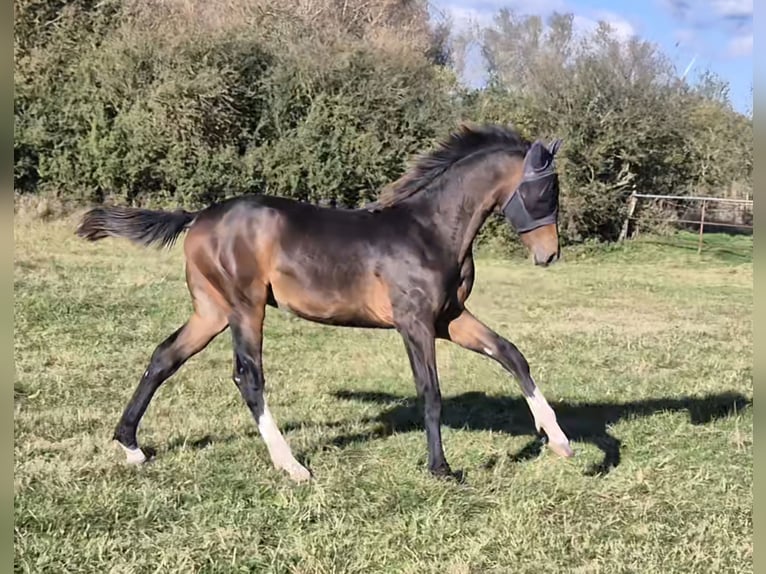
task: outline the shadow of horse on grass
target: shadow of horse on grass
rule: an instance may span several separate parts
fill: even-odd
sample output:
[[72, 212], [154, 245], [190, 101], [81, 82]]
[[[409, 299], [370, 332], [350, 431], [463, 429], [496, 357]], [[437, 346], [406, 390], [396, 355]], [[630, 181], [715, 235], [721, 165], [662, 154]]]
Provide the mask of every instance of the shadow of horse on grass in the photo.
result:
[[[593, 476], [605, 475], [620, 464], [621, 441], [606, 430], [619, 421], [651, 416], [663, 412], [688, 412], [692, 424], [701, 425], [736, 414], [752, 407], [752, 399], [736, 392], [724, 392], [695, 397], [662, 398], [625, 402], [599, 402], [577, 403], [564, 401], [553, 404], [560, 426], [571, 440], [593, 444], [604, 454], [603, 460], [590, 466], [584, 473]], [[519, 451], [508, 455], [510, 462], [519, 462], [538, 457], [545, 443], [545, 438], [538, 435], [525, 400], [517, 396], [489, 396], [482, 392], [469, 392], [443, 399], [442, 425], [456, 429], [500, 432], [513, 436], [532, 436], [531, 440]], [[361, 422], [372, 427], [366, 432], [340, 435], [318, 444], [297, 455], [304, 462], [314, 452], [388, 437], [395, 433], [424, 431], [422, 408], [416, 397], [395, 395], [381, 392], [344, 391], [333, 392], [336, 399], [379, 404], [383, 409], [377, 416], [365, 418]], [[201, 449], [211, 445], [258, 437], [257, 431], [253, 430], [241, 434], [218, 437], [209, 435], [190, 441], [184, 438], [172, 442], [168, 447], [170, 451], [182, 448]], [[346, 427], [348, 423], [341, 421], [307, 425], [299, 421], [282, 425], [285, 432], [313, 426], [328, 428]], [[489, 469], [498, 462], [498, 456], [493, 456], [483, 465]]]
[[[620, 464], [621, 441], [606, 430], [619, 421], [649, 416], [662, 412], [688, 411], [691, 424], [701, 425], [742, 411], [752, 405], [752, 400], [738, 393], [725, 392], [697, 397], [664, 398], [625, 402], [557, 403], [553, 406], [562, 429], [571, 440], [593, 444], [603, 452], [604, 460], [589, 467], [585, 473], [594, 476], [605, 474]], [[524, 398], [509, 396], [489, 396], [482, 392], [468, 392], [443, 399], [442, 425], [456, 429], [502, 432], [514, 436], [533, 435], [533, 439], [519, 451], [508, 455], [513, 463], [538, 457], [545, 443], [545, 438], [538, 435]], [[341, 447], [354, 443], [382, 438], [398, 433], [424, 430], [422, 408], [415, 397], [405, 397], [378, 392], [337, 391], [333, 396], [343, 400], [378, 403], [386, 406], [379, 415], [361, 421], [375, 426], [369, 432], [341, 435], [331, 440], [326, 446]], [[484, 466], [492, 467], [499, 461], [493, 456]]]

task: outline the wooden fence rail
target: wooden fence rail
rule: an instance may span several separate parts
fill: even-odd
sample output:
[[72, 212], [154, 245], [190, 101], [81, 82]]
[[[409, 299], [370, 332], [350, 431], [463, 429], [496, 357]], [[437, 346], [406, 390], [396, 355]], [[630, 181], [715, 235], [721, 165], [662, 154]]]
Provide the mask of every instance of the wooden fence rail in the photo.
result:
[[[725, 204], [738, 205], [752, 209], [754, 200], [695, 196], [680, 196], [633, 193], [629, 200], [627, 215], [619, 236], [620, 241], [627, 238], [631, 222], [635, 217], [635, 212], [640, 199], [663, 200], [672, 200], [678, 202], [696, 202], [701, 203], [700, 220], [680, 219], [669, 219], [660, 221], [671, 221], [678, 223], [699, 224], [698, 238], [698, 254], [702, 251], [704, 231], [708, 205], [717, 204]], [[712, 222], [714, 226], [748, 229], [753, 229], [754, 225], [722, 222]]]

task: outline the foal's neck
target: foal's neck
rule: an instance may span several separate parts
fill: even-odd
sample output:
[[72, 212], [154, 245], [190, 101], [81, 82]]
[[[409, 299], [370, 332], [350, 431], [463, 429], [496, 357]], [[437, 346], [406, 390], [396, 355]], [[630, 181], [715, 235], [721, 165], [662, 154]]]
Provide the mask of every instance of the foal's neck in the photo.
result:
[[441, 189], [426, 192], [422, 197], [414, 196], [412, 200], [413, 211], [417, 214], [421, 214], [432, 223], [432, 230], [439, 234], [445, 247], [454, 255], [459, 265], [471, 251], [471, 246], [483, 224], [496, 206], [500, 186], [508, 179], [509, 163], [490, 156], [462, 169]]

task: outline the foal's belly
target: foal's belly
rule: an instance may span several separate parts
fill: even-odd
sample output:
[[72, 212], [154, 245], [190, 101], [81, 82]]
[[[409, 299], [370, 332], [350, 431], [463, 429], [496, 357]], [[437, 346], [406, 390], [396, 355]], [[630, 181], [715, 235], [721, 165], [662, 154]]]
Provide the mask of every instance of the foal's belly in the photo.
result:
[[318, 323], [339, 326], [377, 328], [393, 328], [393, 317], [388, 289], [381, 279], [371, 275], [353, 278], [340, 279], [327, 277], [299, 278], [289, 274], [279, 273], [271, 278], [271, 290], [276, 306], [297, 316]]

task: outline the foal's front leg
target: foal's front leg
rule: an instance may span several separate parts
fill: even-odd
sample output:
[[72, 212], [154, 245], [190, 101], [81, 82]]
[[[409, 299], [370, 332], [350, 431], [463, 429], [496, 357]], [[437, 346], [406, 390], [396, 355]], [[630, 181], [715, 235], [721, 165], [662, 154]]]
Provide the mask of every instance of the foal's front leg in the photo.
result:
[[490, 357], [499, 363], [516, 377], [531, 411], [538, 431], [544, 430], [548, 438], [550, 448], [562, 457], [570, 457], [574, 454], [569, 444], [569, 440], [559, 426], [554, 412], [532, 378], [527, 360], [515, 345], [496, 333], [476, 318], [466, 309], [461, 314], [449, 323], [439, 336], [475, 352]]
[[437, 476], [451, 476], [452, 472], [445, 458], [443, 450], [440, 427], [441, 411], [441, 397], [436, 365], [435, 350], [435, 337], [433, 328], [425, 322], [414, 320], [408, 320], [405, 325], [401, 325], [398, 329], [403, 338], [415, 381], [418, 396], [424, 403], [424, 414], [428, 451], [428, 464], [430, 472]]

